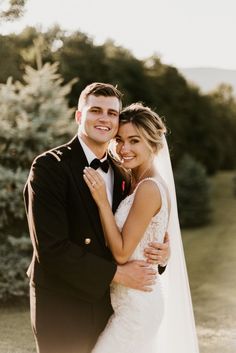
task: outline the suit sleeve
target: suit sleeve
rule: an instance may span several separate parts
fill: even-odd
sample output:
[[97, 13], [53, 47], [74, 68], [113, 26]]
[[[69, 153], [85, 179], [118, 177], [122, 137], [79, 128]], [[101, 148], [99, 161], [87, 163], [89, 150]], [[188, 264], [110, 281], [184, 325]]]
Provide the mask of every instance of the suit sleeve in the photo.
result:
[[24, 194], [29, 227], [30, 233], [37, 259], [44, 272], [55, 278], [67, 287], [69, 286], [82, 299], [93, 302], [100, 299], [108, 289], [116, 271], [116, 265], [113, 263], [91, 253], [87, 252], [84, 248], [79, 246], [70, 240], [69, 235], [68, 219], [67, 215], [69, 211], [68, 208], [66, 195], [67, 185], [67, 178], [61, 164], [49, 156], [40, 156], [33, 164], [25, 189]]

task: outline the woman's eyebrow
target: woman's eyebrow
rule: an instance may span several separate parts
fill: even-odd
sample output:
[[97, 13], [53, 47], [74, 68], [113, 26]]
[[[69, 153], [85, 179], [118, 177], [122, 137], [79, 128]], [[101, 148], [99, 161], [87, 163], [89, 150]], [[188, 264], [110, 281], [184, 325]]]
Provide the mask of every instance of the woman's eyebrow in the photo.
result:
[[[132, 135], [127, 137], [130, 139], [133, 138], [140, 138], [140, 136], [138, 135]], [[120, 137], [120, 138], [122, 137], [118, 134], [117, 133], [116, 137]]]
[[132, 136], [128, 136], [128, 138], [140, 138], [140, 136], [138, 135], [130, 135]]

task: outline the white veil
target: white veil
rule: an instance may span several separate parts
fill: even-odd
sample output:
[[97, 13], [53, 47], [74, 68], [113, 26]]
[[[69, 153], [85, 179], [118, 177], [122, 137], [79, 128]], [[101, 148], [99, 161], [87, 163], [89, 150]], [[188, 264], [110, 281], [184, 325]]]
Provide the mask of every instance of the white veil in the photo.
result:
[[164, 145], [155, 159], [156, 166], [161, 176], [165, 181], [168, 187], [170, 195], [171, 203], [170, 220], [169, 218], [168, 230], [170, 241], [170, 248], [171, 254], [165, 272], [160, 276], [165, 299], [165, 304], [164, 319], [157, 337], [157, 352], [164, 353], [199, 353], [198, 343], [193, 312], [192, 303], [187, 272], [179, 223], [174, 179], [168, 146], [164, 136]]

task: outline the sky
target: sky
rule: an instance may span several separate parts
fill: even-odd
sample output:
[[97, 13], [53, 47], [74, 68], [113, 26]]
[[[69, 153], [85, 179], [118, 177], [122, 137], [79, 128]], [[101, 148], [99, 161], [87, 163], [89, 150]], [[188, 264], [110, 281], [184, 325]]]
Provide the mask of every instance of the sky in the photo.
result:
[[144, 59], [154, 54], [159, 55], [163, 63], [175, 66], [179, 68], [200, 67], [209, 67], [229, 69], [236, 69], [236, 47], [235, 43], [236, 27], [236, 0], [100, 0], [28, 0], [24, 17], [20, 20], [0, 26], [0, 33], [5, 34], [13, 32], [17, 33], [28, 25], [37, 26], [44, 30], [57, 23], [65, 30], [72, 31], [77, 30], [87, 34], [90, 38], [94, 40], [94, 44], [102, 44], [108, 39], [112, 39], [116, 44], [129, 49], [138, 59]]

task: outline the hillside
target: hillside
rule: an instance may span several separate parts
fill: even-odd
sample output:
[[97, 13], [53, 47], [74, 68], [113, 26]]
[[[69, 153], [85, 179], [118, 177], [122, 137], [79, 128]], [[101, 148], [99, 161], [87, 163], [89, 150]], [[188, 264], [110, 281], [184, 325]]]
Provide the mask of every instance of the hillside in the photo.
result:
[[179, 68], [178, 71], [189, 81], [200, 87], [201, 91], [205, 93], [210, 91], [217, 87], [219, 84], [223, 83], [230, 84], [233, 88], [236, 96], [236, 70], [232, 70], [213, 68]]

